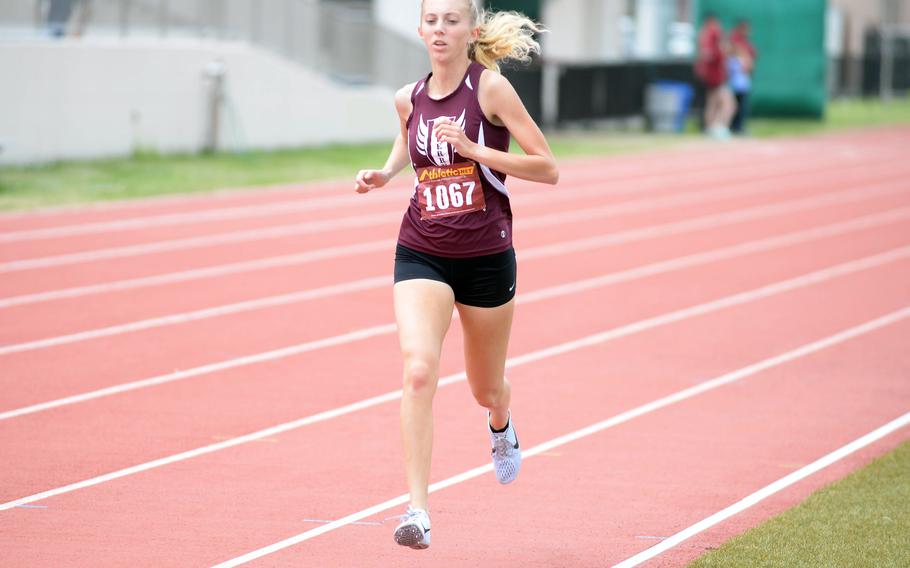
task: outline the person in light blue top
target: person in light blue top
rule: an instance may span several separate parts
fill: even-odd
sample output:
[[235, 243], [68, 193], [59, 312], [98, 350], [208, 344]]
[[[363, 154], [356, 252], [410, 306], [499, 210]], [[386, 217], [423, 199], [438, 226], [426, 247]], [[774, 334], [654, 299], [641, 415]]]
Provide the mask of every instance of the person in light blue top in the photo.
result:
[[734, 46], [733, 52], [727, 59], [728, 84], [735, 97], [737, 106], [735, 115], [731, 124], [731, 132], [741, 134], [745, 132], [745, 124], [748, 113], [749, 96], [752, 84], [751, 77], [747, 70], [750, 66], [749, 56], [745, 51]]
[[749, 39], [750, 24], [745, 20], [741, 20], [731, 34], [730, 39], [730, 53], [727, 59], [728, 83], [735, 96], [737, 107], [729, 129], [735, 134], [741, 134], [745, 133], [749, 107], [749, 100], [752, 87], [752, 79], [757, 51]]

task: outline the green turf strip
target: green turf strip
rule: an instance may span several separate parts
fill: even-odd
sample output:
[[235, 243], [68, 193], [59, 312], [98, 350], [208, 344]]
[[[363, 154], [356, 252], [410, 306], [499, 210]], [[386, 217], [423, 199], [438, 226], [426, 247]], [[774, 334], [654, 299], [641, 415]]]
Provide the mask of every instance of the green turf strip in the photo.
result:
[[801, 133], [817, 133], [842, 129], [910, 123], [910, 98], [906, 97], [887, 102], [871, 99], [854, 99], [829, 102], [826, 119], [822, 121], [791, 119], [769, 119], [757, 118], [751, 121], [749, 126], [750, 134], [756, 137], [765, 137], [786, 136]]
[[[209, 155], [177, 155], [139, 154], [131, 158], [59, 163], [39, 166], [0, 168], [0, 210], [15, 210], [90, 202], [198, 192], [220, 189], [307, 182], [330, 179], [350, 179], [353, 189], [353, 179], [358, 169], [381, 168], [388, 157], [391, 142], [357, 145], [339, 145], [267, 152], [222, 153]], [[556, 156], [563, 157], [616, 154], [650, 150], [682, 143], [691, 139], [684, 136], [577, 132], [552, 134], [548, 139]], [[513, 142], [513, 151], [521, 152]]]
[[337, 146], [268, 152], [225, 153], [218, 154], [166, 156], [154, 154], [140, 154], [128, 159], [117, 159], [69, 162], [33, 167], [0, 167], [0, 209], [22, 209], [34, 207], [183, 193], [283, 183], [299, 183], [348, 175], [352, 178], [357, 170], [369, 164], [383, 165], [389, 151], [389, 143], [352, 146]]
[[[206, 191], [218, 189], [304, 182], [328, 179], [352, 179], [359, 169], [378, 168], [383, 165], [390, 149], [390, 142], [348, 146], [340, 145], [268, 152], [252, 152], [167, 156], [142, 152], [131, 158], [70, 162], [28, 167], [0, 167], [0, 210], [16, 210], [90, 202]], [[826, 121], [756, 119], [750, 122], [750, 135], [760, 137], [793, 135], [867, 126], [910, 123], [910, 97], [886, 103], [879, 101], [835, 101], [829, 104]], [[650, 135], [592, 130], [577, 132], [548, 133], [548, 140], [556, 157], [598, 156], [658, 149], [701, 139], [701, 135], [694, 132], [678, 135]]]
[[910, 567], [910, 442], [905, 442], [899, 447], [849, 476], [817, 491], [801, 504], [735, 538], [690, 564], [688, 568], [741, 567], [825, 567], [861, 568]]

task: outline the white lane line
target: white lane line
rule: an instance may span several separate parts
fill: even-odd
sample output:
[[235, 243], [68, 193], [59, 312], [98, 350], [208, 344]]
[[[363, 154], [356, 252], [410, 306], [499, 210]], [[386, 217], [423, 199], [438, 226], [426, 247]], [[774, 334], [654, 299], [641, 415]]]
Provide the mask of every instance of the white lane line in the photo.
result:
[[[172, 195], [162, 195], [126, 200], [82, 203], [43, 207], [26, 211], [0, 212], [0, 223], [10, 220], [42, 218], [89, 212], [119, 212], [143, 214], [143, 210], [153, 207], [204, 203], [208, 204], [250, 197], [267, 197], [281, 193], [300, 198], [316, 193], [333, 193], [349, 191], [349, 182], [342, 179], [328, 179], [303, 182], [220, 188], [213, 191]], [[783, 144], [754, 141], [742, 142], [735, 148], [725, 148], [725, 161], [721, 168], [735, 169], [755, 162], [756, 157], [778, 156], [797, 157], [795, 151], [808, 151], [815, 157], [831, 145], [831, 150], [821, 153], [857, 162], [862, 160], [866, 163], [881, 157], [894, 148], [883, 143], [874, 147], [866, 141], [861, 149], [854, 143], [833, 145], [815, 139], [808, 144]], [[675, 147], [669, 157], [662, 155], [659, 162], [660, 172], [671, 171], [675, 176], [702, 173], [706, 166], [717, 169], [716, 162], [712, 167], [708, 154], [716, 152], [717, 148], [708, 148], [698, 143]], [[627, 181], [643, 177], [626, 174], [639, 172], [642, 164], [654, 160], [654, 152], [634, 154], [605, 162], [588, 156], [563, 158], [559, 160], [565, 167], [587, 169], [597, 164], [621, 175], [614, 178], [601, 178], [603, 182]], [[567, 177], [567, 182], [575, 179]]]
[[[159, 227], [251, 218], [326, 209], [386, 203], [403, 203], [407, 198], [409, 189], [406, 184], [397, 183], [367, 198], [348, 192], [348, 187], [344, 186], [344, 193], [334, 196], [310, 197], [262, 204], [233, 206], [196, 211], [164, 214], [23, 230], [0, 233], [0, 243], [54, 238]], [[666, 186], [666, 181], [658, 179], [651, 183], [652, 177], [659, 177], [650, 175], [641, 177], [650, 183], [611, 188], [606, 192], [601, 185], [591, 186], [591, 178], [587, 182], [587, 186], [567, 189], [560, 196], [565, 199], [580, 199], [593, 196], [602, 196], [607, 193], [612, 196], [637, 193]], [[522, 204], [529, 204], [546, 202], [552, 199], [549, 195], [538, 194], [523, 197]], [[742, 174], [742, 169], [725, 168]], [[752, 168], [758, 173], [766, 173], [762, 169]], [[797, 172], [804, 171], [800, 167]]]
[[[269, 267], [298, 263], [298, 258], [303, 258], [302, 262], [318, 259], [343, 256], [347, 254], [359, 254], [363, 247], [370, 248], [389, 241], [384, 240], [332, 248], [332, 255], [322, 253], [322, 248], [299, 255], [289, 255], [179, 272], [154, 276], [11, 297], [0, 299], [0, 308], [66, 297], [72, 297], [103, 291], [138, 287], [147, 282], [154, 284], [169, 282], [168, 278], [175, 278], [177, 282], [194, 278], [233, 273], [247, 269], [252, 270], [260, 266]], [[680, 204], [679, 200], [689, 198], [693, 194], [683, 194], [669, 198], [645, 199], [625, 202], [594, 208], [530, 217], [522, 221], [522, 226], [534, 227], [535, 223], [545, 226], [616, 215], [621, 213], [640, 212], [673, 207]], [[56, 266], [61, 257], [46, 257], [0, 264], [0, 273], [7, 265], [8, 271], [42, 267]], [[750, 191], [738, 192], [734, 195], [723, 195], [725, 190], [713, 190], [706, 197], [702, 191], [695, 198], [696, 203], [701, 201], [710, 202], [711, 197], [720, 194], [722, 199], [730, 199], [749, 194], [781, 191], [781, 186], [771, 189], [761, 186], [757, 186]], [[87, 252], [75, 255], [64, 255], [63, 265], [91, 259], [83, 258]], [[122, 249], [107, 249], [103, 254]], [[211, 272], [225, 269], [226, 272]], [[870, 187], [875, 187], [882, 184], [874, 184]], [[41, 266], [31, 265], [38, 262]]]
[[[337, 219], [327, 219], [230, 232], [117, 247], [18, 260], [0, 263], [0, 273], [5, 273], [61, 266], [94, 261], [192, 249], [211, 246], [341, 230], [386, 224], [401, 218], [402, 212], [400, 208], [393, 211], [358, 215]], [[729, 200], [756, 194], [792, 192], [793, 174], [788, 173], [755, 180], [748, 180], [709, 190], [690, 192], [656, 198], [650, 197], [576, 211], [549, 215], [555, 218], [549, 224], [569, 222], [577, 215], [582, 219], [592, 219], [620, 214], [656, 210], [717, 200]], [[786, 179], [789, 184], [770, 184], [766, 182], [779, 178]], [[535, 226], [532, 219], [521, 223], [526, 227]], [[845, 176], [856, 172], [854, 168], [846, 171]], [[731, 187], [744, 188], [736, 191], [731, 191]], [[890, 178], [886, 181], [893, 181], [900, 178]], [[541, 219], [548, 216], [537, 216]]]
[[666, 273], [676, 270], [698, 266], [802, 243], [866, 229], [905, 219], [910, 215], [910, 210], [904, 209], [856, 219], [852, 221], [827, 225], [806, 230], [738, 244], [688, 255], [637, 267], [614, 273], [533, 291], [523, 294], [522, 301], [526, 303], [632, 280]]
[[[0, 264], [0, 273], [55, 267], [87, 262], [182, 250], [249, 241], [331, 231], [354, 227], [374, 226], [392, 223], [393, 217], [400, 218], [403, 210], [399, 209], [378, 214], [359, 215], [342, 219], [300, 223], [196, 237], [177, 239], [134, 245], [5, 262]], [[628, 211], [618, 209], [616, 205], [610, 205], [593, 212], [585, 211], [587, 217], [612, 215]], [[669, 199], [647, 199], [634, 202], [638, 208], [658, 207]], [[707, 192], [698, 192], [702, 200], [707, 201], [712, 197], [726, 193], [726, 190], [713, 190], [706, 196], [702, 196]], [[690, 194], [671, 197], [665, 207], [678, 206], [680, 198]], [[755, 193], [766, 192], [769, 188], [756, 188]], [[562, 215], [573, 216], [571, 212]], [[732, 195], [727, 199], [739, 196]]]
[[300, 265], [322, 260], [339, 258], [373, 252], [394, 250], [395, 240], [385, 239], [356, 244], [316, 249], [297, 254], [276, 256], [272, 257], [163, 274], [158, 275], [62, 289], [10, 297], [0, 299], [0, 309], [49, 301], [163, 285], [269, 269]]
[[[760, 216], [786, 213], [786, 207], [796, 207], [792, 210], [810, 209], [819, 206], [834, 205], [862, 201], [868, 198], [907, 193], [906, 186], [895, 185], [894, 180], [886, 182], [877, 182], [864, 184], [822, 195], [779, 202], [710, 215], [700, 218], [691, 219], [692, 224], [704, 218], [721, 218], [726, 219], [739, 213], [747, 219], [754, 214]], [[522, 228], [539, 228], [597, 219], [617, 213], [616, 211], [606, 213], [595, 207], [585, 211], [560, 212], [537, 216], [525, 220], [521, 223]], [[682, 199], [678, 202], [671, 205], [687, 205], [692, 203]], [[618, 211], [619, 214], [637, 211]]]
[[[168, 213], [101, 221], [95, 221], [48, 227], [0, 232], [0, 243], [53, 238], [158, 227], [250, 218], [359, 205], [368, 203], [350, 191], [348, 186], [339, 184], [337, 194], [313, 197], [301, 196], [287, 200], [264, 203], [223, 206], [195, 211]], [[588, 195], [603, 195], [605, 191], [601, 185], [607, 183], [643, 180], [659, 187], [665, 187], [667, 176], [677, 181], [681, 175], [696, 175], [705, 174], [716, 177], [718, 173], [730, 172], [738, 176], [768, 173], [767, 167], [739, 163], [711, 169], [697, 168], [686, 172], [633, 174], [610, 178], [598, 177], [599, 184], [575, 195], [574, 188], [562, 192], [562, 198], [579, 198]], [[408, 184], [396, 183], [385, 191], [369, 197], [369, 203], [401, 202]], [[775, 173], [810, 171], [817, 169], [817, 163], [810, 169], [800, 162], [775, 169]], [[607, 191], [612, 195], [643, 191], [641, 187], [625, 187], [612, 187]], [[596, 178], [578, 171], [569, 182], [590, 184]], [[527, 196], [523, 202], [531, 203], [551, 199], [549, 195]]]
[[[250, 270], [295, 264], [299, 262], [308, 262], [312, 259], [335, 258], [349, 254], [358, 254], [364, 250], [377, 250], [376, 245], [389, 241], [373, 241], [375, 242], [344, 246], [325, 249], [327, 254], [322, 254], [323, 248], [294, 255], [288, 255], [229, 264], [119, 281], [16, 296], [0, 299], [0, 308], [8, 307], [44, 301], [83, 296], [88, 294], [129, 289], [145, 286], [230, 274]], [[536, 223], [546, 226], [562, 223], [574, 222], [579, 215], [589, 219], [612, 216], [622, 213], [649, 211], [653, 209], [670, 208], [678, 204], [676, 200], [687, 195], [672, 197], [673, 202], [667, 203], [660, 199], [654, 200], [648, 199], [574, 211], [575, 216], [565, 213], [555, 215], [553, 219], [547, 219], [553, 214], [531, 217], [523, 221], [521, 226], [532, 227]], [[761, 193], [768, 190], [762, 186], [745, 193], [737, 192], [728, 198], [733, 198], [752, 193]], [[708, 196], [723, 192], [715, 190]], [[770, 191], [780, 191], [779, 187]], [[4, 264], [0, 263], [0, 273]]]
[[[18, 242], [32, 240], [55, 238], [150, 228], [229, 220], [244, 219], [309, 211], [332, 208], [340, 208], [368, 204], [362, 199], [358, 200], [356, 195], [346, 193], [338, 196], [314, 197], [253, 205], [245, 205], [186, 212], [163, 214], [153, 216], [86, 223], [0, 233], [0, 243]], [[387, 193], [378, 196], [372, 201], [385, 202], [402, 201], [404, 194]]]
[[[884, 187], [871, 186], [863, 188], [833, 193], [823, 197], [794, 200], [698, 217], [664, 224], [648, 226], [571, 241], [567, 243], [557, 243], [526, 249], [519, 252], [522, 261], [536, 258], [594, 249], [612, 245], [623, 244], [654, 238], [683, 234], [701, 230], [712, 229], [734, 224], [820, 208], [851, 203], [862, 202], [866, 200], [904, 192], [906, 190]], [[876, 224], [879, 220], [890, 223], [891, 215], [895, 214], [902, 218], [907, 208], [901, 207], [882, 213], [876, 213], [843, 222], [835, 222], [827, 227], [844, 226], [853, 222], [864, 223], [868, 220]], [[567, 249], [564, 244], [571, 244], [571, 248]], [[801, 232], [789, 233], [793, 235]]]
[[910, 424], [910, 411], [880, 427], [803, 467], [753, 493], [745, 498], [669, 537], [660, 543], [613, 566], [613, 568], [631, 568], [649, 560], [674, 547], [686, 540], [757, 504], [767, 498], [835, 463], [861, 449]]
[[[390, 283], [389, 276], [375, 276], [346, 283], [175, 314], [22, 343], [0, 346], [0, 356], [84, 341], [217, 317], [379, 288]], [[866, 229], [900, 221], [910, 218], [910, 206], [845, 221], [685, 256], [613, 274], [564, 285], [571, 287], [583, 286], [594, 287], [605, 281], [614, 282], [617, 276], [625, 280], [629, 274], [649, 275], [770, 249]], [[644, 228], [530, 248], [520, 253], [520, 259], [524, 261], [574, 253], [612, 245], [679, 233], [766, 216], [779, 212], [792, 212], [811, 202], [815, 206], [831, 204], [833, 198], [819, 200], [805, 200], [801, 203], [793, 202], [688, 220], [683, 222]], [[550, 297], [563, 287], [557, 286], [539, 292]], [[524, 301], [536, 296], [536, 291], [524, 296]], [[873, 192], [850, 192], [855, 195], [867, 195]]]
[[4, 420], [105, 397], [131, 391], [250, 365], [272, 361], [312, 351], [345, 344], [377, 336], [393, 333], [396, 329], [394, 322], [370, 327], [322, 339], [256, 354], [204, 365], [185, 370], [113, 386], [0, 413], [0, 420]]
[[399, 208], [393, 211], [353, 216], [343, 218], [300, 222], [291, 224], [178, 239], [103, 249], [0, 263], [0, 273], [5, 273], [61, 266], [94, 261], [192, 249], [218, 245], [234, 244], [243, 242], [326, 232], [347, 229], [390, 224], [401, 217], [403, 211]]
[[[667, 313], [578, 339], [507, 359], [505, 367], [509, 369], [583, 348], [604, 343], [616, 339], [734, 306], [823, 282], [827, 280], [879, 266], [910, 255], [910, 246], [894, 251], [845, 263], [748, 291], [728, 296], [709, 302]], [[0, 504], [0, 511], [82, 489], [145, 471], [276, 435], [312, 424], [332, 419], [400, 399], [402, 394], [401, 389], [274, 426], [245, 435], [154, 460]], [[466, 380], [464, 371], [439, 379], [439, 388]], [[910, 307], [891, 315], [892, 319], [906, 317]], [[540, 451], [552, 450], [553, 445], [542, 445]], [[875, 325], [873, 321], [865, 326]]]
[[326, 286], [298, 292], [246, 301], [148, 319], [29, 342], [8, 345], [0, 347], [0, 356], [69, 344], [167, 326], [181, 324], [261, 309], [297, 303], [379, 288], [385, 286], [390, 287], [392, 283], [392, 275], [382, 275], [345, 283]]
[[[297, 254], [280, 256], [145, 277], [22, 295], [0, 299], [0, 309], [42, 302], [179, 282], [306, 263], [329, 258], [335, 258], [383, 250], [389, 246], [389, 239], [315, 250]], [[882, 184], [871, 184], [826, 195], [819, 198], [808, 198], [787, 202], [793, 210], [829, 204], [845, 203], [857, 200], [858, 192], [863, 192], [866, 197], [900, 193], [902, 189], [889, 188]], [[621, 212], [616, 208], [606, 208], [577, 212], [573, 214], [559, 214], [528, 218], [522, 224], [527, 227], [548, 226], [611, 215]], [[785, 203], [740, 210], [745, 220], [752, 214], [757, 218], [780, 212]], [[713, 222], [734, 222], [737, 212], [706, 216], [688, 221], [693, 227], [699, 223], [709, 224]], [[650, 203], [656, 208], [663, 205]], [[678, 226], [684, 228], [685, 221]], [[672, 224], [657, 227], [670, 227]], [[646, 227], [639, 231], [648, 231]], [[649, 209], [647, 202], [644, 209]]]
[[[365, 243], [318, 249], [297, 254], [279, 256], [221, 265], [117, 281], [9, 297], [0, 300], [0, 309], [37, 303], [133, 289], [188, 281], [295, 265], [331, 258], [336, 258], [388, 249], [395, 243], [389, 239]], [[720, 222], [732, 219], [738, 214], [748, 214], [749, 209], [706, 216], [676, 223], [677, 229], [672, 229], [673, 223], [655, 228], [666, 227], [667, 231], [676, 230], [680, 232], [690, 224], [704, 223], [706, 227], [714, 220]], [[557, 218], [561, 222], [573, 221], [561, 216], [554, 219], [531, 217], [523, 221], [521, 225], [538, 223], [551, 226]], [[750, 209], [761, 217], [767, 211], [774, 215], [778, 212], [776, 204]], [[805, 206], [815, 198], [787, 202], [796, 210]], [[857, 188], [871, 196], [880, 194], [875, 185]], [[847, 201], [852, 201], [845, 196], [856, 189], [830, 194], [833, 200], [838, 195], [844, 195]], [[644, 227], [630, 230], [645, 232], [650, 228]], [[611, 236], [604, 235], [605, 240]]]
[[[0, 212], [0, 223], [11, 220], [93, 212], [123, 211], [129, 213], [136, 212], [142, 214], [144, 209], [166, 205], [209, 203], [238, 198], [269, 196], [279, 193], [307, 196], [313, 193], [347, 191], [350, 186], [349, 180], [340, 178], [292, 183], [269, 184], [261, 186], [228, 187], [206, 192], [154, 196], [125, 200], [73, 204], [43, 207], [26, 211]], [[816, 139], [804, 144], [758, 141], [741, 141], [736, 147], [724, 148], [725, 158], [737, 160], [733, 167], [741, 166], [741, 161], [754, 162], [754, 157], [783, 156], [793, 157], [795, 151], [806, 151], [817, 157], [827, 147], [849, 151], [844, 157], [854, 160], [879, 158], [884, 152], [895, 149], [885, 144], [890, 141], [877, 138], [876, 142], [886, 142], [872, 146], [871, 141], [862, 141], [862, 146], [858, 147], [856, 142], [835, 144], [823, 139]], [[718, 148], [700, 143], [688, 143], [677, 147], [668, 155], [660, 154], [660, 167], [681, 174], [703, 171], [704, 166], [716, 167], [716, 155]], [[607, 168], [612, 172], [618, 169], [622, 174], [640, 171], [640, 164], [652, 162], [657, 154], [653, 152], [643, 152], [606, 160], [587, 156], [563, 158], [558, 161], [567, 167], [586, 169], [597, 164]], [[619, 181], [612, 178], [603, 181]], [[685, 169], [693, 165], [698, 167]]]
[[351, 184], [346, 180], [334, 180], [329, 179], [295, 183], [271, 184], [259, 186], [229, 187], [217, 189], [212, 191], [159, 195], [108, 201], [89, 202], [43, 207], [21, 211], [7, 212], [0, 213], [0, 223], [10, 220], [30, 219], [38, 219], [76, 214], [102, 212], [137, 213], [141, 216], [149, 216], [144, 210], [157, 207], [194, 205], [202, 203], [208, 205], [236, 199], [244, 199], [249, 197], [266, 198], [283, 193], [293, 196], [305, 197], [315, 193], [327, 193], [349, 188]]
[[[685, 389], [622, 413], [605, 420], [545, 442], [523, 451], [523, 458], [529, 458], [575, 441], [585, 438], [634, 419], [709, 391], [819, 351], [910, 317], [910, 306], [902, 309], [820, 340]], [[228, 568], [241, 565], [369, 517], [393, 507], [408, 503], [409, 496], [405, 494], [351, 514], [332, 522], [218, 564], [213, 568]], [[492, 465], [488, 463], [430, 485], [429, 492], [433, 493], [493, 471]], [[910, 413], [872, 433], [881, 437], [907, 424]], [[665, 547], [675, 537], [671, 537], [649, 550]], [[867, 444], [877, 439], [870, 434], [861, 439]], [[791, 484], [802, 477], [792, 479]], [[853, 451], [863, 446], [856, 446]], [[628, 565], [620, 564], [623, 568]]]
[[[190, 369], [117, 385], [15, 409], [0, 412], [0, 421], [104, 397], [235, 368], [279, 359], [325, 348], [333, 347], [396, 332], [395, 323], [388, 323], [296, 345], [201, 366]], [[672, 259], [587, 279], [536, 290], [518, 296], [517, 303], [525, 304], [577, 293], [595, 288], [655, 275], [670, 271], [787, 245], [795, 241], [789, 234]], [[797, 282], [796, 287], [815, 283], [805, 279], [815, 274], [823, 280], [840, 274], [841, 269], [848, 273], [902, 259], [910, 255], [910, 246], [908, 246], [825, 269], [785, 282], [787, 288]], [[806, 231], [802, 238], [824, 236], [831, 233], [826, 226], [817, 229]], [[747, 300], [741, 300], [740, 295], [732, 296], [734, 302], [751, 301], [752, 291], [746, 295]], [[710, 312], [718, 308], [713, 301], [707, 305]], [[695, 307], [680, 311], [686, 317]]]
[[[350, 191], [351, 183], [346, 179], [328, 179], [293, 183], [271, 184], [260, 186], [228, 187], [212, 191], [153, 196], [124, 200], [80, 203], [43, 207], [24, 211], [0, 212], [0, 222], [29, 218], [36, 219], [73, 214], [101, 212], [121, 212], [129, 214], [139, 213], [139, 218], [151, 216], [156, 214], [143, 214], [145, 209], [164, 206], [195, 205], [200, 203], [221, 205], [223, 201], [253, 197], [268, 197], [284, 193], [291, 197], [305, 198], [315, 193], [341, 193]], [[660, 165], [667, 170], [672, 169], [677, 174], [697, 173], [716, 165], [716, 157], [711, 156], [716, 150], [707, 151], [703, 148], [680, 147], [667, 157], [662, 155]], [[640, 164], [651, 159], [646, 152], [606, 161], [606, 166], [611, 172], [618, 171], [622, 175], [616, 178], [608, 178], [603, 181], [623, 181], [636, 178], [625, 174], [640, 172]], [[727, 152], [726, 156], [735, 159], [732, 168], [755, 162], [754, 157], [767, 155], [768, 151], [761, 148], [759, 142], [751, 141], [753, 148], [739, 147], [737, 152]], [[560, 159], [560, 164], [574, 171], [584, 171], [593, 166], [604, 167], [603, 160], [589, 156], [581, 156]], [[409, 181], [401, 184], [400, 179], [410, 177], [403, 173], [388, 188], [392, 190], [411, 187]], [[853, 157], [857, 160], [863, 158], [876, 158], [882, 155], [881, 151]], [[774, 151], [775, 156], [785, 154], [787, 150]]]

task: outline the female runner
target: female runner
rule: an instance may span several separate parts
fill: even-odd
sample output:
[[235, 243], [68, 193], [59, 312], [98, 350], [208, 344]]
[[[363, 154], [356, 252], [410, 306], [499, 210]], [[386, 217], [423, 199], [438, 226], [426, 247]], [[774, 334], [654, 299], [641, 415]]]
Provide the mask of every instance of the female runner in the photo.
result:
[[[505, 176], [552, 184], [558, 181], [557, 165], [545, 139], [509, 82], [498, 71], [498, 61], [509, 59], [528, 61], [530, 52], [540, 52], [532, 33], [542, 31], [536, 23], [514, 12], [484, 13], [473, 0], [422, 0], [419, 33], [428, 51], [432, 73], [396, 92], [395, 103], [401, 127], [385, 166], [379, 170], [361, 170], [355, 178], [355, 190], [362, 194], [381, 187], [410, 162], [416, 173], [415, 190], [401, 225], [395, 260], [393, 297], [403, 362], [403, 393], [400, 419], [410, 506], [393, 534], [397, 544], [423, 550], [430, 545], [428, 490], [433, 432], [432, 401], [437, 387], [440, 353], [455, 307], [463, 328], [466, 376], [476, 402], [487, 409], [494, 467], [499, 483], [511, 483], [519, 472], [521, 454], [510, 410], [510, 386], [504, 374], [516, 289], [516, 265], [512, 239], [512, 217]], [[510, 135], [521, 147], [525, 155], [508, 154]]]

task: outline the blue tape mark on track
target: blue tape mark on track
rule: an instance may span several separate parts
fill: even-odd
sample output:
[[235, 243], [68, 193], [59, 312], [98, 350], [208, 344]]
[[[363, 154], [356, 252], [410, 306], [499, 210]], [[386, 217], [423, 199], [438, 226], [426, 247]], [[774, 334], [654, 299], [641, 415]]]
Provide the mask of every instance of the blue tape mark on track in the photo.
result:
[[19, 504], [21, 505], [16, 505], [17, 508], [38, 509], [46, 509], [49, 507], [44, 505], [39, 505]]

